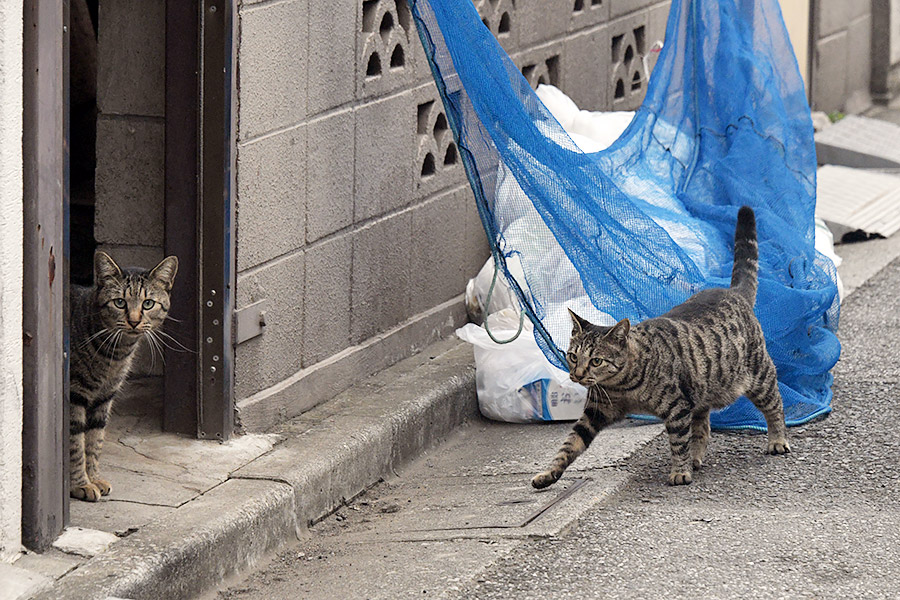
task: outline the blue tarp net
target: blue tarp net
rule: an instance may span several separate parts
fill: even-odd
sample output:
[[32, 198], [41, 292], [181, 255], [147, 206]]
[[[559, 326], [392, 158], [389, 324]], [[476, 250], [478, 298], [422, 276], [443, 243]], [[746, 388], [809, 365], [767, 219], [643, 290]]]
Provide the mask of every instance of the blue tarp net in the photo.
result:
[[[643, 103], [628, 128], [610, 148], [596, 153], [583, 153], [545, 107], [467, 0], [410, 0], [412, 12], [459, 147], [493, 253], [535, 327], [535, 338], [550, 361], [562, 368], [571, 328], [566, 305], [598, 324], [608, 324], [625, 317], [639, 321], [662, 314], [704, 287], [729, 286], [737, 208], [746, 204], [757, 212], [761, 277], [756, 307], [777, 370], [788, 424], [795, 425], [831, 411], [831, 370], [841, 351], [835, 334], [839, 311], [834, 264], [814, 249], [815, 155], [812, 125], [804, 87], [776, 0], [673, 0], [664, 43]], [[766, 429], [762, 415], [744, 398], [712, 416], [713, 427]], [[586, 58], [584, 69], [594, 68]]]

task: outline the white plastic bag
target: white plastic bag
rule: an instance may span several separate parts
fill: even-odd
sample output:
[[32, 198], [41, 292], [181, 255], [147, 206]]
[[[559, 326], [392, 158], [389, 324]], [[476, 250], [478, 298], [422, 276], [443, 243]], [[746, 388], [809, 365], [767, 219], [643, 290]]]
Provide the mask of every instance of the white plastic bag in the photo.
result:
[[[545, 357], [535, 341], [531, 322], [525, 319], [521, 333], [512, 343], [496, 344], [483, 327], [470, 323], [457, 330], [457, 336], [473, 345], [476, 368], [476, 386], [480, 411], [487, 418], [509, 422], [527, 422], [578, 419], [583, 412], [587, 390], [569, 379], [568, 373], [552, 365]], [[519, 327], [519, 315], [515, 310], [507, 308], [488, 316], [491, 333], [499, 340], [512, 339]]]

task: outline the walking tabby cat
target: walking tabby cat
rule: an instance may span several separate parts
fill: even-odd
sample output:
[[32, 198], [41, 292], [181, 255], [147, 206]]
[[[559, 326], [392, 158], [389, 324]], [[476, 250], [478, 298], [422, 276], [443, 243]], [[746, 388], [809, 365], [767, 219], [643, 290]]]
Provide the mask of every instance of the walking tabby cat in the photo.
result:
[[735, 237], [735, 255], [730, 288], [712, 288], [701, 291], [663, 315], [632, 326], [626, 318], [611, 327], [596, 326], [572, 312], [573, 330], [567, 357], [571, 379], [589, 388], [585, 409], [552, 462], [551, 468], [533, 477], [532, 485], [540, 490], [556, 482], [571, 463], [583, 453], [600, 430], [632, 413], [649, 413], [664, 420], [672, 455], [669, 485], [691, 484], [693, 471], [702, 465], [710, 433], [709, 410], [725, 407], [744, 395], [764, 414], [768, 430], [768, 454], [790, 453], [776, 369], [766, 349], [762, 329], [753, 312], [757, 289], [758, 252], [754, 211], [747, 206], [739, 209]]

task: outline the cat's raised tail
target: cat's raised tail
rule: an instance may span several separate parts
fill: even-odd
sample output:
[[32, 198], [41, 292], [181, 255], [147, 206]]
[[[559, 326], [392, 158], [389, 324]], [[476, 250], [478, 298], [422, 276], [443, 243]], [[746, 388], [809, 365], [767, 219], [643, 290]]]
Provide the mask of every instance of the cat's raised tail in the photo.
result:
[[731, 288], [738, 292], [750, 301], [751, 305], [755, 304], [757, 288], [758, 256], [758, 249], [755, 216], [754, 211], [748, 206], [743, 206], [739, 209], [735, 233], [734, 256], [734, 264], [732, 273]]

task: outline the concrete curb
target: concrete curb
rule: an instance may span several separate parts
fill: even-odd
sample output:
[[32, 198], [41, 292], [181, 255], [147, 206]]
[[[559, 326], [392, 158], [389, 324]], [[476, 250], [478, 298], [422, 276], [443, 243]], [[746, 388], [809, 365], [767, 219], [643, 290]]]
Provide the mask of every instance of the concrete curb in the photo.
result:
[[39, 599], [102, 599], [112, 596], [137, 600], [192, 598], [221, 584], [226, 578], [254, 566], [269, 552], [300, 535], [307, 527], [442, 439], [477, 412], [474, 366], [470, 346], [454, 339], [441, 342], [357, 385], [285, 426], [286, 440], [266, 454], [234, 472], [227, 481], [117, 543], [33, 596]]

